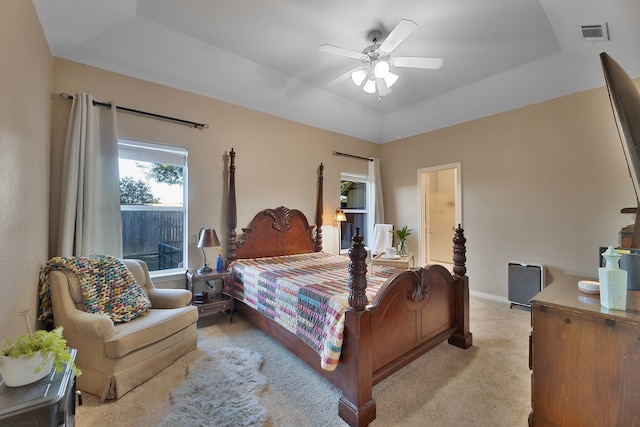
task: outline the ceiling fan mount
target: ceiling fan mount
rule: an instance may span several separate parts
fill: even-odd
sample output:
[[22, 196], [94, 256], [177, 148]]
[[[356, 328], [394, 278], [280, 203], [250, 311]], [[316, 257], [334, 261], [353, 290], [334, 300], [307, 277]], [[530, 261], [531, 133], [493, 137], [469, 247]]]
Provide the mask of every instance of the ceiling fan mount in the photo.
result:
[[382, 36], [382, 32], [379, 30], [371, 30], [368, 34], [367, 39], [372, 43], [375, 45], [377, 45], [378, 39], [379, 41]]
[[[377, 59], [379, 57], [383, 56], [379, 50], [380, 44], [378, 43], [383, 33], [379, 30], [373, 30], [369, 32], [368, 37], [367, 36], [368, 41], [372, 43], [370, 46], [365, 47], [362, 51], [363, 54], [367, 55], [369, 60]], [[367, 58], [363, 58], [363, 62], [368, 59]]]
[[397, 81], [399, 76], [391, 72], [391, 67], [404, 68], [439, 69], [443, 63], [443, 58], [413, 57], [391, 57], [392, 52], [417, 28], [417, 24], [410, 20], [401, 20], [385, 39], [380, 43], [382, 32], [376, 29], [369, 31], [367, 38], [372, 44], [359, 52], [327, 44], [319, 45], [318, 50], [358, 60], [360, 60], [362, 64], [352, 69], [328, 83], [324, 87], [334, 86], [351, 77], [354, 83], [368, 93], [378, 92], [379, 98], [391, 93], [391, 86]]

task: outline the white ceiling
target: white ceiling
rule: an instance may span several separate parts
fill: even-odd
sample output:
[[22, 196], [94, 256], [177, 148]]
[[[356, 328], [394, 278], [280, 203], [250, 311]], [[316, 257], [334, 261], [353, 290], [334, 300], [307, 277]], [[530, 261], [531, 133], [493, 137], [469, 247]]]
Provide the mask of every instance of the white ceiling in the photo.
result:
[[[580, 91], [604, 85], [598, 54], [605, 50], [634, 77], [640, 77], [640, 0], [327, 0], [320, 2], [294, 0], [33, 0], [54, 57], [59, 57], [215, 98], [303, 123], [379, 143], [386, 142]], [[360, 51], [370, 44], [366, 37], [371, 29], [380, 29], [385, 37], [401, 19], [412, 19], [419, 27], [394, 51], [394, 55], [444, 57], [444, 66], [438, 70], [395, 69], [400, 77], [391, 94], [381, 98], [365, 93], [348, 80], [328, 89], [324, 85], [358, 64], [356, 60], [320, 52], [316, 47], [325, 43]], [[580, 25], [607, 22], [611, 40], [604, 42], [583, 41]], [[159, 105], [157, 113], [165, 113]]]

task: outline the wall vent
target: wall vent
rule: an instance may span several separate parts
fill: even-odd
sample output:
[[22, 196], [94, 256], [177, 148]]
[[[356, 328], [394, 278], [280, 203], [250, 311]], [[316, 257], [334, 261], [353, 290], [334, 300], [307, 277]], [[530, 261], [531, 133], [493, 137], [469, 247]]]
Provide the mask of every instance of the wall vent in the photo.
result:
[[581, 25], [581, 29], [582, 35], [584, 41], [605, 41], [609, 40], [608, 26], [606, 22], [605, 23], [585, 24]]

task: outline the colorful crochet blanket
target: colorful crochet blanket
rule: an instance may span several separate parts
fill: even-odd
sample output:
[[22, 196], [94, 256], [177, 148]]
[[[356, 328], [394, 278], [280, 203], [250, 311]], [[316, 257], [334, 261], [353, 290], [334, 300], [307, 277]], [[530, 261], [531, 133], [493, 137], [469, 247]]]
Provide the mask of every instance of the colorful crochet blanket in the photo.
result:
[[43, 267], [40, 273], [39, 296], [39, 320], [46, 322], [53, 322], [53, 317], [48, 280], [49, 273], [54, 270], [67, 270], [76, 274], [79, 280], [84, 301], [84, 308], [86, 312], [108, 316], [115, 324], [129, 321], [143, 315], [152, 305], [140, 285], [136, 282], [133, 275], [121, 260], [111, 256], [103, 255], [93, 255], [88, 257], [54, 257]]
[[[295, 334], [315, 350], [320, 356], [322, 370], [334, 371], [339, 361], [343, 339], [344, 314], [348, 307], [349, 281], [348, 258], [322, 252], [278, 257], [236, 260], [232, 265], [234, 276], [234, 296]], [[400, 271], [396, 267], [376, 266], [374, 273], [367, 278], [367, 296], [370, 301], [389, 278]]]

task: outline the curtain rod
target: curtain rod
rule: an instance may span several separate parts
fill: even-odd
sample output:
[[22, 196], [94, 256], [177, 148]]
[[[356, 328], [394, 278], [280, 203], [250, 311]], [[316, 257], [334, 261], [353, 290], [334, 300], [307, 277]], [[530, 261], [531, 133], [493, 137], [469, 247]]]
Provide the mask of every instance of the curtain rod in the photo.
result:
[[344, 156], [358, 159], [370, 161], [374, 161], [374, 159], [372, 158], [363, 157], [355, 155], [344, 153], [336, 151], [333, 151], [333, 154], [339, 156]]
[[[200, 130], [209, 128], [209, 125], [205, 123], [199, 123], [176, 118], [143, 111], [121, 106], [116, 105], [116, 111], [121, 111], [129, 113], [141, 115], [151, 117], [156, 119], [168, 121], [176, 123], [195, 128]], [[94, 106], [98, 105], [109, 109], [113, 106], [111, 104], [94, 100], [93, 103]], [[64, 99], [74, 99], [74, 96], [66, 93], [60, 93], [60, 97]]]

